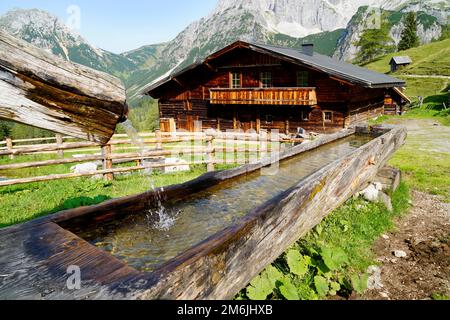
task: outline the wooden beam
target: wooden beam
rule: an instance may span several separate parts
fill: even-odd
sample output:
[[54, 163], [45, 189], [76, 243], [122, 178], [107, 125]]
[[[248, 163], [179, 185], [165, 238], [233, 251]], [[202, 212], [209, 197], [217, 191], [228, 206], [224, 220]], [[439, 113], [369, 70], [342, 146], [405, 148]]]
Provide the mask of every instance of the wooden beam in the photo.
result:
[[0, 30], [0, 92], [0, 118], [6, 119], [91, 141], [104, 144], [111, 138], [118, 122], [123, 119], [127, 112], [125, 88], [119, 80], [107, 74], [93, 70], [83, 66], [66, 61], [56, 56], [39, 49], [24, 41], [15, 38]]

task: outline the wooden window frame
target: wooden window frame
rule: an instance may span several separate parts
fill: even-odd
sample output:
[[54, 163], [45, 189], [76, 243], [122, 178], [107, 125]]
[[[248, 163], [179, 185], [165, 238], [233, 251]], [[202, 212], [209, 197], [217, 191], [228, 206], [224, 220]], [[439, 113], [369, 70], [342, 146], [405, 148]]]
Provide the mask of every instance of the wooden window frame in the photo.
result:
[[[273, 88], [273, 73], [270, 71], [263, 71], [261, 72], [260, 73], [260, 87], [263, 88]], [[264, 82], [265, 79], [269, 79], [269, 78], [265, 76], [270, 75], [270, 85], [265, 85]]]
[[[300, 114], [301, 118], [301, 121], [304, 122], [308, 122], [310, 121], [310, 117], [311, 111], [306, 110], [302, 109]], [[307, 115], [306, 117], [304, 116]]]
[[[334, 112], [329, 110], [325, 110], [324, 112], [323, 110], [323, 121], [326, 123], [333, 123], [334, 119]], [[331, 114], [331, 118], [329, 121], [326, 116], [328, 115], [326, 114]]]
[[[242, 86], [243, 78], [242, 73], [238, 72], [230, 72], [229, 75], [230, 88], [233, 89], [238, 89], [242, 88]], [[239, 79], [239, 86], [235, 86], [235, 80], [234, 76], [237, 75], [238, 75]]]
[[[309, 87], [310, 73], [307, 71], [297, 71], [296, 74], [296, 83], [297, 87]], [[302, 77], [299, 76], [302, 75]]]

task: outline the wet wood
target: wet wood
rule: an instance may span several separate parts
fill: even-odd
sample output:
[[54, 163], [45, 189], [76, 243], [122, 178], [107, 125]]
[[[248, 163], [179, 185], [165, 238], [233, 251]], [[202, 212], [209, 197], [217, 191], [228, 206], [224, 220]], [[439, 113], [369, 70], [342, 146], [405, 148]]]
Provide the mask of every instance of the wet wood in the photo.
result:
[[66, 61], [0, 31], [0, 90], [2, 94], [0, 98], [0, 118], [7, 119], [83, 139], [104, 144], [109, 141], [118, 122], [123, 119], [127, 112], [125, 88], [119, 80], [109, 75]]
[[[155, 204], [160, 199], [170, 200], [181, 199], [226, 180], [250, 173], [272, 163], [275, 159], [267, 159], [261, 162], [225, 171], [208, 173], [192, 181], [160, 190], [160, 194], [151, 191], [138, 195], [108, 201], [96, 206], [78, 208], [35, 220], [29, 223], [0, 230], [0, 268], [6, 276], [0, 284], [0, 298], [34, 297], [49, 288], [54, 290], [43, 299], [159, 299], [230, 299], [253, 278], [297, 240], [316, 225], [333, 210], [358, 191], [360, 186], [372, 180], [396, 150], [402, 146], [406, 137], [406, 130], [402, 128], [374, 128], [371, 132], [384, 134], [301, 181], [297, 185], [249, 213], [232, 226], [221, 231], [173, 259], [151, 273], [138, 272], [99, 249], [94, 247], [63, 229], [75, 223], [103, 223], [131, 213], [141, 211]], [[333, 135], [322, 137], [310, 143], [297, 146], [281, 154], [280, 159], [286, 159], [352, 134], [355, 130], [346, 130]], [[68, 292], [64, 286], [68, 277], [65, 271], [69, 265], [77, 265], [81, 268], [84, 282], [81, 291]]]

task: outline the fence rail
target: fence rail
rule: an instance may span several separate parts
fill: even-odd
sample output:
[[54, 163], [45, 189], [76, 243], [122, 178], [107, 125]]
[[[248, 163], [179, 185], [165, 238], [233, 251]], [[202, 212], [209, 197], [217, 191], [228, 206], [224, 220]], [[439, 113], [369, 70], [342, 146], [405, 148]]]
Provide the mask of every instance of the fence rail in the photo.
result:
[[[255, 154], [254, 160], [258, 160], [274, 150], [273, 145], [279, 146], [283, 143], [303, 142], [303, 139], [284, 139], [277, 135], [264, 134], [224, 133], [165, 133], [157, 132], [140, 134], [138, 143], [121, 134], [115, 135], [107, 145], [102, 146], [98, 144], [89, 142], [64, 142], [68, 140], [73, 141], [73, 138], [59, 135], [52, 137], [0, 141], [0, 153], [0, 157], [8, 157], [13, 161], [15, 156], [53, 153], [57, 155], [56, 159], [0, 164], [0, 177], [3, 171], [45, 167], [59, 165], [93, 162], [101, 162], [102, 169], [89, 172], [54, 174], [42, 176], [9, 179], [0, 181], [0, 187], [21, 184], [101, 175], [107, 180], [113, 180], [115, 174], [161, 168], [197, 165], [202, 164], [206, 165], [208, 171], [214, 171], [217, 164], [241, 163], [238, 154]], [[180, 162], [168, 161], [167, 157], [178, 158], [190, 156], [191, 161], [184, 161]], [[93, 154], [72, 154], [71, 158], [65, 157], [65, 153], [98, 152]], [[118, 165], [135, 162], [136, 166], [114, 167]], [[145, 149], [138, 152], [124, 152], [131, 149], [141, 149], [144, 145]], [[162, 160], [158, 163], [148, 163], [147, 160]], [[39, 143], [37, 144], [19, 145], [22, 143]], [[54, 143], [40, 144], [45, 141]], [[201, 161], [195, 158], [200, 157]]]

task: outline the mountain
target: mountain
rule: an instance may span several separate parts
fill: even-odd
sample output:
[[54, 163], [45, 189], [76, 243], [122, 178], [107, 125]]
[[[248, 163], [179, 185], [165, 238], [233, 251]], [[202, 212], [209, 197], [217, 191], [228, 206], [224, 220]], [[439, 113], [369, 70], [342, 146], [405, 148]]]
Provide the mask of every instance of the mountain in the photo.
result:
[[90, 44], [79, 35], [70, 29], [61, 21], [56, 17], [45, 11], [34, 9], [27, 10], [21, 9], [14, 9], [0, 17], [0, 29], [1, 29], [38, 47], [59, 56], [64, 59], [90, 67], [94, 69], [110, 73], [120, 77], [124, 76], [136, 69], [135, 63], [131, 60], [124, 56], [115, 54], [98, 48]]
[[[407, 2], [398, 7], [396, 11], [383, 9], [380, 11], [386, 18], [390, 26], [390, 35], [397, 46], [400, 41], [402, 32], [404, 29], [404, 18], [408, 12], [412, 11], [417, 13], [418, 29], [418, 35], [423, 45], [439, 39], [444, 31], [448, 24], [447, 18], [450, 13], [450, 3], [433, 0], [424, 1], [419, 2], [415, 1]], [[358, 42], [367, 26], [366, 22], [372, 14], [372, 9], [367, 6], [362, 6], [352, 18], [349, 23], [343, 36], [339, 41], [334, 57], [340, 60], [350, 61], [353, 60], [358, 50], [354, 43]]]
[[419, 33], [423, 43], [428, 43], [442, 34], [448, 15], [448, 3], [437, 0], [219, 0], [215, 9], [204, 18], [191, 24], [174, 39], [166, 43], [145, 46], [119, 55], [97, 48], [68, 28], [59, 20], [47, 12], [35, 9], [31, 10], [12, 10], [0, 18], [0, 27], [15, 35], [64, 58], [120, 77], [127, 87], [130, 103], [134, 105], [138, 103], [140, 88], [151, 82], [202, 59], [211, 53], [239, 39], [292, 47], [299, 47], [304, 42], [313, 42], [317, 52], [350, 61], [356, 51], [353, 43], [358, 40], [365, 28], [366, 13], [369, 7], [382, 7], [388, 14], [391, 25], [391, 37], [398, 42], [403, 27], [402, 18], [407, 11], [419, 11]]

